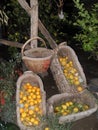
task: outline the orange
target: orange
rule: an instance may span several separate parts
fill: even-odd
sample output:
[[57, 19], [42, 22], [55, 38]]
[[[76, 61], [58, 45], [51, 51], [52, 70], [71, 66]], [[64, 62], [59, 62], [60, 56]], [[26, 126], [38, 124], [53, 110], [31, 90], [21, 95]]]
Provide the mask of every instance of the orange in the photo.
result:
[[26, 101], [28, 99], [26, 98], [28, 97], [24, 96], [22, 97], [23, 101]]
[[79, 110], [76, 106], [73, 110], [73, 112], [77, 113], [78, 111], [79, 113]]
[[76, 86], [80, 84], [80, 82], [78, 81], [74, 81], [74, 83]]
[[23, 110], [25, 109], [21, 108], [19, 109], [20, 113], [23, 113], [25, 111]]
[[42, 99], [37, 99], [37, 103], [41, 103]]
[[34, 111], [35, 110], [37, 112], [41, 109], [39, 107], [35, 107]]
[[23, 100], [21, 100], [20, 99], [19, 104], [22, 104], [23, 102]]
[[35, 96], [39, 99], [41, 99], [41, 95], [39, 95]]
[[39, 120], [36, 119], [34, 122], [34, 125], [39, 125]]
[[22, 114], [21, 112], [21, 117], [24, 118], [26, 117], [26, 113], [24, 111]]
[[79, 92], [83, 91], [83, 88], [80, 86], [78, 86], [77, 89]]
[[30, 94], [28, 97], [28, 100], [31, 100], [32, 98], [32, 96]]
[[28, 102], [27, 104], [26, 102], [24, 105], [25, 108], [28, 108], [29, 106]]
[[34, 101], [30, 101], [29, 105], [32, 106], [34, 105]]
[[30, 109], [28, 112], [30, 116], [31, 115], [34, 114], [34, 111]]
[[47, 127], [43, 130], [49, 130], [51, 129]]
[[73, 102], [71, 101], [69, 101], [69, 105], [73, 105]]
[[34, 123], [35, 119], [33, 117], [29, 120], [33, 123]]
[[89, 106], [87, 105], [85, 105], [83, 106], [85, 110], [88, 110], [89, 108]]
[[64, 116], [68, 114], [67, 112], [63, 112], [62, 115], [64, 115]]

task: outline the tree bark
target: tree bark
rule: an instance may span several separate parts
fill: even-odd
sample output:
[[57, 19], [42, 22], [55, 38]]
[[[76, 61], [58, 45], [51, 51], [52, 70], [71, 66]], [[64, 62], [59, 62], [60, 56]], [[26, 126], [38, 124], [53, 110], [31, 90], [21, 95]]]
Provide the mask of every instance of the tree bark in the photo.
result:
[[[53, 39], [48, 31], [39, 19], [38, 21], [38, 27], [41, 32], [45, 37], [49, 43], [51, 47], [51, 48], [55, 48], [57, 45], [55, 41]], [[31, 17], [31, 11], [32, 13], [31, 8], [29, 5], [26, 1], [27, 0], [18, 0], [19, 3], [23, 9], [27, 12], [30, 17]], [[32, 20], [33, 20], [33, 19], [32, 18]]]
[[3, 44], [9, 46], [20, 48], [22, 48], [23, 44], [23, 43], [14, 42], [2, 39], [0, 39], [0, 44]]
[[[31, 32], [30, 36], [31, 38], [34, 37], [38, 36], [38, 0], [30, 0], [31, 11], [30, 12], [31, 16], [30, 14], [31, 18], [30, 21], [31, 19]], [[37, 40], [33, 40], [35, 41], [31, 41], [31, 48], [39, 46], [37, 44]]]

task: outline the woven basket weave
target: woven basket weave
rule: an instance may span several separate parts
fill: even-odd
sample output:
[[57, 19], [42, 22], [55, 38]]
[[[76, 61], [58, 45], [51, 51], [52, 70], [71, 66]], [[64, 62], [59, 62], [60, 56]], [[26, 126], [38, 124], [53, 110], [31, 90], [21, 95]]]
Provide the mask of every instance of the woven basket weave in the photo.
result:
[[29, 39], [23, 46], [21, 52], [22, 56], [22, 60], [23, 60], [27, 68], [35, 73], [42, 73], [47, 71], [50, 65], [52, 56], [53, 55], [53, 51], [50, 49], [45, 48], [41, 47], [26, 49], [27, 45], [29, 45], [30, 42], [34, 40], [38, 40], [42, 42], [43, 46], [44, 44], [46, 48], [46, 46], [45, 42], [42, 38], [38, 37], [36, 37]]
[[71, 122], [84, 118], [89, 116], [93, 113], [96, 112], [97, 108], [98, 110], [98, 106], [95, 99], [92, 94], [88, 91], [86, 90], [81, 93], [77, 95], [75, 94], [67, 93], [57, 94], [49, 98], [47, 102], [47, 109], [48, 115], [53, 114], [51, 115], [55, 115], [54, 112], [54, 107], [61, 104], [62, 103], [66, 102], [67, 101], [74, 101], [78, 103], [82, 103], [87, 104], [89, 105], [89, 109], [88, 110], [73, 114], [71, 114], [64, 116], [60, 116], [59, 119], [59, 123], [62, 123], [60, 124], [67, 122]]
[[[25, 72], [24, 73], [24, 74], [18, 78], [17, 82], [16, 86], [17, 84], [16, 97], [16, 107], [17, 119], [17, 123], [21, 130], [36, 130], [35, 127], [31, 126], [32, 127], [28, 127], [22, 124], [22, 122], [20, 120], [20, 116], [19, 107], [20, 109], [19, 103], [19, 98], [20, 100], [19, 95], [19, 93], [21, 88], [24, 84], [29, 83], [32, 85], [34, 85], [40, 87], [41, 94], [42, 96], [42, 100], [41, 107], [43, 115], [46, 115], [46, 94], [43, 87], [43, 84], [39, 76], [38, 76], [32, 72], [31, 71], [27, 71]], [[39, 125], [37, 129], [39, 130], [42, 130], [43, 123], [41, 123], [40, 126]]]
[[73, 62], [74, 68], [76, 68], [83, 81], [82, 85], [84, 89], [85, 87], [86, 89], [87, 84], [86, 82], [86, 78], [81, 65], [79, 62], [78, 58], [73, 49], [67, 45], [66, 45], [63, 43], [62, 43], [56, 48], [55, 52], [57, 53], [55, 53], [53, 58], [51, 64], [50, 68], [54, 78], [59, 91], [62, 93], [65, 92], [70, 92], [72, 93], [77, 92], [77, 91], [74, 85], [70, 84], [69, 83], [67, 79], [66, 79], [62, 70], [62, 68], [59, 61], [59, 57], [61, 56], [65, 57], [63, 56], [67, 56], [69, 59], [69, 60]]

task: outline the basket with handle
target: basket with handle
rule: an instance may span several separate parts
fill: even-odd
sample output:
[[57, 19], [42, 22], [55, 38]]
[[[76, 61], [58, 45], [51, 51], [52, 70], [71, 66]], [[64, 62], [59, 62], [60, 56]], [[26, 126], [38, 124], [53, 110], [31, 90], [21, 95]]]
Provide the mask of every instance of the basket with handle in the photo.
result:
[[[46, 115], [46, 92], [44, 90], [42, 81], [39, 76], [31, 71], [27, 71], [23, 73], [24, 74], [20, 76], [17, 81], [16, 86], [17, 86], [16, 93], [16, 109], [17, 119], [17, 123], [21, 130], [42, 130], [43, 124], [44, 126], [43, 122], [39, 121], [41, 122], [37, 125], [31, 124], [33, 122], [30, 120], [34, 120], [33, 121], [38, 118], [39, 118], [40, 120], [39, 115], [34, 116], [34, 115], [39, 113], [40, 111], [41, 109], [41, 113], [40, 117]], [[26, 115], [28, 115], [23, 118], [22, 115], [23, 114], [25, 113]], [[40, 108], [38, 109], [39, 111], [35, 111], [36, 109], [34, 108]], [[39, 93], [40, 91], [41, 98], [39, 98]], [[24, 110], [23, 113], [20, 111], [21, 109]], [[24, 101], [24, 96], [27, 99], [25, 100]], [[32, 113], [29, 111], [33, 111], [33, 113]], [[36, 96], [33, 95], [37, 94], [36, 95]], [[29, 104], [27, 105], [24, 104]], [[21, 101], [22, 99], [22, 103]], [[33, 105], [32, 103], [33, 101]]]
[[[74, 80], [76, 76], [79, 79], [77, 80], [82, 80], [79, 82], [81, 82], [80, 84], [83, 88], [84, 89], [87, 87], [86, 78], [82, 67], [80, 63], [79, 62], [78, 58], [74, 50], [69, 46], [64, 43], [66, 42], [62, 43], [56, 47], [53, 59], [52, 60], [50, 68], [54, 78], [57, 86], [59, 90], [61, 93], [66, 92], [77, 93], [78, 91], [77, 92], [77, 87], [71, 82], [72, 80], [71, 81], [72, 77]], [[66, 59], [66, 63], [61, 63], [65, 65], [62, 66], [60, 62], [60, 58], [64, 59], [65, 61]], [[68, 80], [67, 77], [70, 76], [70, 77]], [[77, 72], [72, 72], [74, 70]], [[67, 75], [66, 73], [67, 71]]]
[[[53, 53], [54, 52], [50, 49], [47, 49], [45, 41], [41, 38], [39, 37], [34, 37], [32, 38], [25, 42], [25, 43], [22, 47], [21, 53], [22, 55], [22, 59], [24, 62], [27, 68], [35, 73], [42, 73], [48, 70], [49, 66], [50, 66], [51, 60]], [[44, 44], [45, 45], [45, 49], [44, 47], [36, 47], [28, 49], [26, 49], [26, 46], [29, 45], [30, 42], [34, 40], [38, 40]]]

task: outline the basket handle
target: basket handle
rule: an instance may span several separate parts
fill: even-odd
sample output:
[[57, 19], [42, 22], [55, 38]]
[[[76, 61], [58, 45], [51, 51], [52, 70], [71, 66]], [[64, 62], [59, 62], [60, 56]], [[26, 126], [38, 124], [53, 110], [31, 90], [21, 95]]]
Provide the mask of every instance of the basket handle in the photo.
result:
[[34, 37], [26, 41], [22, 47], [21, 53], [23, 57], [24, 53], [23, 55], [24, 50], [28, 43], [32, 41], [32, 40], [36, 40], [37, 39], [42, 42], [45, 46], [47, 48], [45, 41], [41, 38], [37, 36], [38, 37]]

